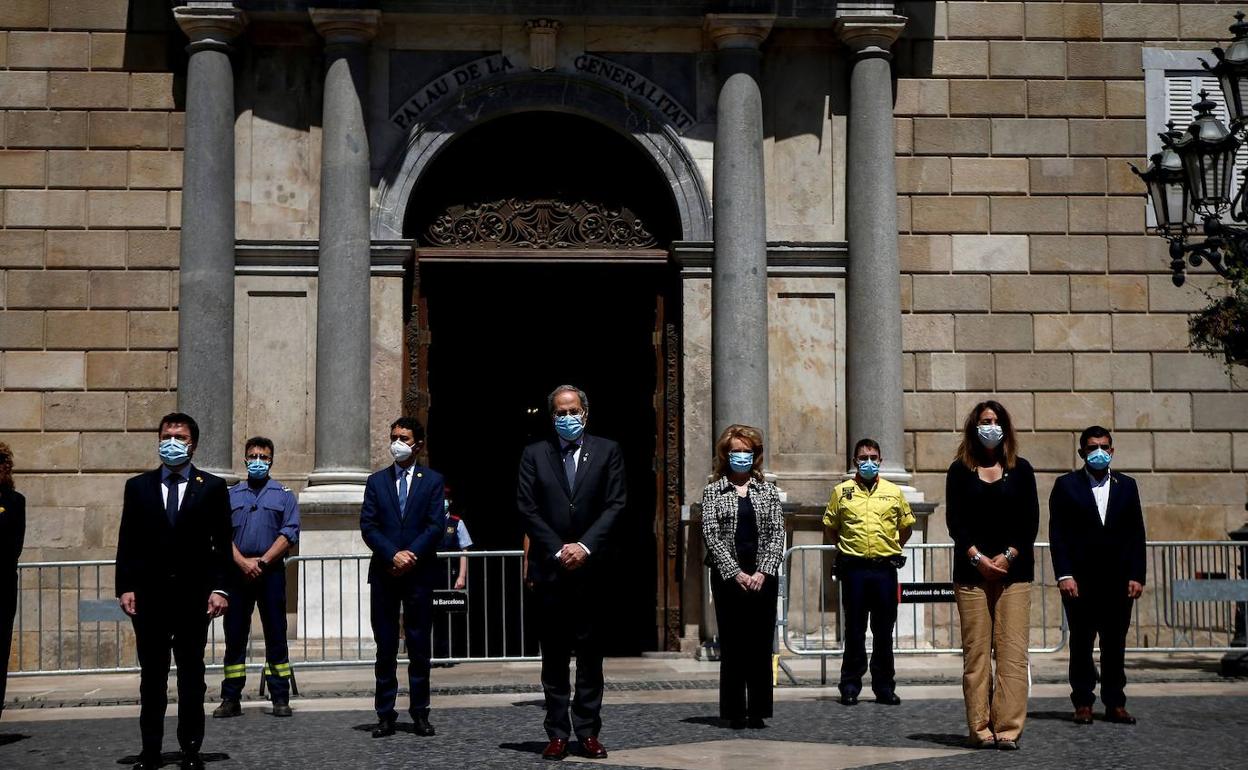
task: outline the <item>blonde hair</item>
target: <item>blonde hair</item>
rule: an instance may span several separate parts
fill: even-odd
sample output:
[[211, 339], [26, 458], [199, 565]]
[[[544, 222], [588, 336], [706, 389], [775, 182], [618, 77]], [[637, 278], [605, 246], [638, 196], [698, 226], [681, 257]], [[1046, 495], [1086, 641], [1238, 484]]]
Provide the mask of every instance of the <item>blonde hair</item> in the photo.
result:
[[763, 481], [762, 469], [764, 446], [762, 431], [754, 427], [740, 424], [733, 424], [726, 428], [716, 442], [714, 450], [713, 471], [709, 481], [714, 481], [728, 474], [729, 470], [728, 458], [730, 442], [734, 439], [740, 439], [750, 443], [754, 457], [754, 464], [750, 474], [759, 481]]

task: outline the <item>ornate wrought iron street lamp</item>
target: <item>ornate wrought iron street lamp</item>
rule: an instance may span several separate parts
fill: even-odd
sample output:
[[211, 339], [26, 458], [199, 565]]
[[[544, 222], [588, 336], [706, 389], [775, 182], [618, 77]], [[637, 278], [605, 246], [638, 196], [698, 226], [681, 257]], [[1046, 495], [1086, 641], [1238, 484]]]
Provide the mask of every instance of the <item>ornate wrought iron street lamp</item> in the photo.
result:
[[1201, 90], [1199, 102], [1193, 106], [1197, 114], [1189, 126], [1180, 130], [1171, 123], [1167, 132], [1162, 134], [1163, 151], [1152, 156], [1147, 171], [1134, 170], [1146, 184], [1156, 220], [1154, 231], [1169, 241], [1173, 284], [1183, 286], [1187, 264], [1195, 268], [1206, 261], [1224, 277], [1248, 264], [1248, 198], [1244, 197], [1248, 182], [1248, 170], [1242, 176], [1239, 191], [1231, 198], [1236, 153], [1248, 137], [1248, 23], [1241, 11], [1229, 29], [1234, 37], [1227, 49], [1213, 48], [1217, 61], [1215, 66], [1202, 62], [1207, 70], [1218, 77], [1227, 106], [1230, 127], [1213, 114], [1217, 105]]

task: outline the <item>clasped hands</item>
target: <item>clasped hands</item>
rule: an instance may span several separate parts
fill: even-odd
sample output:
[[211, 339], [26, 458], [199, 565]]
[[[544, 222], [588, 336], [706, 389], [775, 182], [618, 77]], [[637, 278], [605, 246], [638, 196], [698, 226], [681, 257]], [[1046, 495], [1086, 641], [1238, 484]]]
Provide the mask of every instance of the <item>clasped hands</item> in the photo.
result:
[[748, 574], [743, 571], [734, 576], [736, 581], [744, 590], [754, 592], [761, 590], [765, 580], [765, 574], [761, 572], [757, 572], [752, 574]]
[[584, 548], [578, 543], [568, 543], [563, 545], [557, 553], [556, 557], [563, 568], [570, 570], [574, 570], [583, 566], [587, 557], [587, 553]]
[[999, 580], [1008, 574], [1010, 563], [1004, 553], [991, 558], [983, 554], [976, 564], [976, 568], [985, 579], [989, 581]]
[[401, 550], [396, 553], [392, 559], [392, 563], [388, 570], [391, 575], [397, 577], [405, 574], [411, 570], [415, 565], [417, 561], [416, 555], [411, 550]]

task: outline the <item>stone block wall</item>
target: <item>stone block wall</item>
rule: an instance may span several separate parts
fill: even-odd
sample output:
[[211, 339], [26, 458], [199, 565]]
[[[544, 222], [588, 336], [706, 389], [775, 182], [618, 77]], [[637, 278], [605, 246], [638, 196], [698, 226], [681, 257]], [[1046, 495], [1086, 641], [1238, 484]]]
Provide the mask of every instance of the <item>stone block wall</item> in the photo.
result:
[[166, 4], [125, 0], [5, 0], [0, 6], [0, 439], [14, 447], [19, 489], [29, 498], [25, 559], [112, 558], [124, 477], [155, 464], [155, 430], [159, 417], [175, 406], [179, 238], [183, 128], [180, 77], [173, 74], [182, 43]]
[[[1145, 93], [1141, 49], [1145, 45], [1204, 50], [1228, 39], [1236, 2], [939, 2], [927, 25], [912, 27], [897, 45], [895, 119], [903, 286], [907, 459], [928, 499], [943, 500], [944, 475], [958, 441], [958, 430], [974, 403], [990, 395], [1008, 407], [1022, 431], [1022, 452], [1039, 471], [1042, 509], [1054, 476], [1076, 466], [1077, 432], [1088, 424], [1100, 423], [1115, 431], [1116, 467], [1140, 478], [1150, 539], [1220, 538], [1244, 522], [1248, 455], [1248, 371], [1227, 372], [1219, 360], [1189, 352], [1186, 317], [1207, 303], [1202, 291], [1216, 285], [1208, 269], [1194, 271], [1183, 290], [1171, 285], [1164, 240], [1146, 234], [1144, 189], [1126, 165], [1146, 163]], [[931, 532], [944, 537], [943, 510], [938, 510]]]

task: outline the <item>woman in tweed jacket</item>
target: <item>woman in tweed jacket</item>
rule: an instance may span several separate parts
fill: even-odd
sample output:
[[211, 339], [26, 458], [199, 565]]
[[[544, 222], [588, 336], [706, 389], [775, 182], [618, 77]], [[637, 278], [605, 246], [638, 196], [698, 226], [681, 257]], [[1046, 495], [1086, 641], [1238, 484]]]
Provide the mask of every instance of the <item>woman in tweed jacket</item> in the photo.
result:
[[784, 552], [784, 527], [777, 488], [762, 477], [763, 435], [759, 429], [742, 425], [730, 425], [716, 442], [713, 475], [702, 496], [702, 525], [718, 626], [721, 658], [720, 697], [720, 717], [734, 729], [766, 727], [764, 719], [772, 717], [772, 672], [771, 659], [776, 618], [777, 576]]

